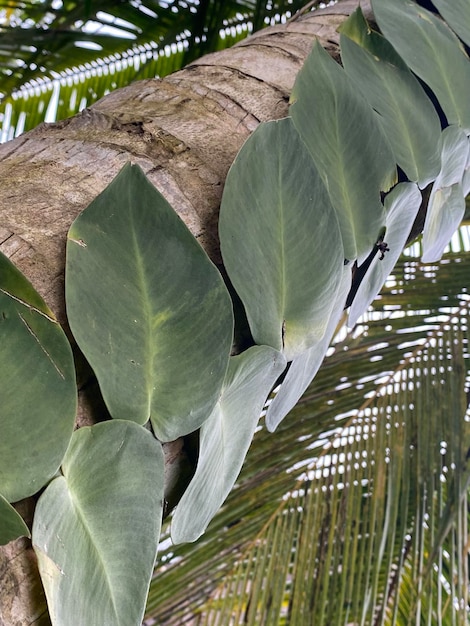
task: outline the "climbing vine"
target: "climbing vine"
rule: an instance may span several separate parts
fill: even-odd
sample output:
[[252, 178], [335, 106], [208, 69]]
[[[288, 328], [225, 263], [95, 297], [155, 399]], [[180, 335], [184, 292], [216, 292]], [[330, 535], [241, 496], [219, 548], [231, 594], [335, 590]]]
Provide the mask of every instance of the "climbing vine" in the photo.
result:
[[172, 517], [172, 538], [175, 543], [193, 541], [201, 536], [235, 483], [267, 399], [275, 384], [282, 383], [267, 410], [266, 427], [273, 432], [311, 383], [322, 362], [346, 306], [351, 327], [375, 298], [404, 248], [419, 212], [424, 210], [423, 262], [437, 261], [463, 217], [470, 184], [470, 64], [465, 48], [470, 42], [463, 15], [438, 1], [441, 18], [408, 0], [374, 0], [373, 8], [381, 33], [371, 29], [359, 8], [341, 27], [341, 66], [316, 43], [295, 81], [288, 118], [261, 124], [242, 147], [228, 173], [221, 206], [219, 226], [221, 252], [228, 277], [242, 302], [249, 327], [246, 349], [236, 355], [233, 344], [234, 328], [242, 323], [222, 276], [173, 209], [137, 165], [127, 164], [114, 180], [74, 221], [67, 236], [65, 299], [68, 321], [75, 340], [93, 369], [111, 419], [73, 432], [77, 397], [72, 350], [53, 313], [9, 260], [0, 256], [1, 405], [0, 472], [0, 540], [4, 543], [30, 532], [11, 503], [41, 491], [31, 535], [54, 626], [68, 623], [68, 615], [81, 615], [82, 624], [141, 624], [157, 550], [165, 491], [162, 444], [200, 430], [197, 468]]

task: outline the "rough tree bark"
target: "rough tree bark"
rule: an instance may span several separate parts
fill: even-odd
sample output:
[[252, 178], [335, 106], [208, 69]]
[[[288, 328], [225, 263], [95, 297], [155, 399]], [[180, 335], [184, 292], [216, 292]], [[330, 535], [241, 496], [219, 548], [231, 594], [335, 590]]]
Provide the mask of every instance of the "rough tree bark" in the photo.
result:
[[[358, 5], [358, 0], [344, 0], [337, 5], [299, 16], [286, 24], [261, 31], [228, 50], [206, 56], [163, 80], [153, 79], [140, 81], [110, 94], [75, 117], [53, 124], [45, 124], [0, 147], [0, 248], [32, 282], [65, 327], [64, 273], [66, 233], [72, 221], [110, 182], [127, 161], [138, 163], [175, 209], [215, 262], [220, 265], [217, 231], [217, 216], [226, 173], [241, 145], [260, 122], [281, 118], [287, 114], [289, 94], [296, 76], [316, 37], [334, 57], [338, 54], [338, 26]], [[30, 541], [21, 539], [0, 549], [0, 626], [46, 625], [50, 623]], [[103, 408], [97, 389], [86, 372], [79, 374], [79, 410], [77, 426], [95, 422]], [[166, 469], [178, 467], [179, 446], [167, 447]], [[34, 503], [31, 499], [17, 505], [31, 522]], [[368, 2], [362, 1], [362, 9], [369, 11]]]

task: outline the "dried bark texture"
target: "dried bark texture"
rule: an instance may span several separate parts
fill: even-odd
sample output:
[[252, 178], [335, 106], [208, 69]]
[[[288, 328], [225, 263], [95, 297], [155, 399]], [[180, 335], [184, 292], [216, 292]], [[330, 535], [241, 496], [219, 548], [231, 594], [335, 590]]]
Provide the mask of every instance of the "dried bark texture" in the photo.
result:
[[[287, 114], [289, 95], [296, 76], [316, 38], [336, 57], [338, 50], [337, 26], [359, 5], [358, 0], [346, 0], [334, 6], [307, 14], [284, 25], [263, 30], [229, 50], [206, 56], [163, 80], [153, 79], [140, 81], [110, 94], [75, 117], [53, 124], [44, 124], [0, 148], [0, 248], [32, 282], [62, 323], [66, 323], [63, 285], [66, 233], [73, 220], [111, 181], [127, 161], [137, 162], [174, 208], [216, 263], [220, 263], [217, 232], [217, 216], [226, 173], [241, 145], [260, 122], [281, 118]], [[44, 598], [29, 541], [22, 539], [0, 549], [0, 626], [44, 625], [48, 623]], [[97, 397], [96, 386], [85, 385], [80, 393], [79, 425], [92, 420]], [[167, 457], [174, 463], [174, 453], [170, 450]], [[368, 9], [368, 2], [362, 2], [363, 10]]]

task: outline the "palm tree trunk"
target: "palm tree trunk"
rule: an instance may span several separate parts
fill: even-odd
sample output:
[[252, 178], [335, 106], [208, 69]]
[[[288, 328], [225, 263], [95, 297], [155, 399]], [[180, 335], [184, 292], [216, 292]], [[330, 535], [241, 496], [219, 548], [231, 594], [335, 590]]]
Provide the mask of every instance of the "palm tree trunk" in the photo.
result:
[[[335, 56], [338, 52], [336, 27], [358, 6], [358, 0], [344, 0], [337, 5], [297, 17], [286, 24], [261, 31], [231, 49], [206, 56], [163, 80], [144, 80], [112, 93], [77, 116], [54, 124], [43, 124], [32, 131], [0, 147], [0, 248], [32, 282], [62, 323], [66, 324], [64, 300], [64, 274], [66, 233], [72, 221], [110, 182], [128, 160], [138, 163], [179, 214], [215, 263], [220, 264], [217, 231], [218, 208], [227, 171], [241, 145], [260, 122], [280, 118], [287, 114], [289, 95], [296, 75], [317, 36], [325, 48]], [[0, 549], [0, 577], [1, 583], [0, 626], [49, 624], [44, 599], [30, 542], [21, 538]], [[89, 374], [79, 373], [79, 403], [78, 426], [94, 422], [99, 402], [96, 385], [86, 384]], [[29, 501], [20, 503], [19, 508], [32, 514], [33, 504]], [[175, 454], [170, 445], [168, 455]]]

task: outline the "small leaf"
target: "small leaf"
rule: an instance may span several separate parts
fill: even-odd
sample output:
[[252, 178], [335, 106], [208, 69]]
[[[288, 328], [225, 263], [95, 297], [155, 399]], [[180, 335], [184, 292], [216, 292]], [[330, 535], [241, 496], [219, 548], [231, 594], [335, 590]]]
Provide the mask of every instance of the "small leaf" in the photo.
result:
[[466, 168], [470, 157], [470, 144], [465, 132], [456, 126], [449, 126], [443, 131], [441, 139], [441, 170], [432, 188], [429, 200], [422, 240], [423, 250], [422, 261], [426, 263], [436, 261], [440, 259], [446, 246], [463, 218], [465, 211], [465, 198], [462, 183], [467, 184]]
[[387, 191], [396, 180], [396, 168], [393, 153], [374, 112], [344, 71], [316, 41], [312, 51], [297, 76], [291, 98], [293, 103], [290, 110], [294, 124], [310, 153], [330, 195], [331, 201], [337, 213], [342, 236], [346, 259], [351, 260], [365, 258], [376, 241], [383, 226], [385, 217], [379, 191]]
[[439, 154], [437, 148], [441, 131], [440, 119], [430, 100], [417, 80], [387, 40], [379, 34], [370, 29], [359, 7], [340, 27], [341, 37], [341, 55], [345, 70], [372, 107], [379, 114], [378, 118], [392, 147], [397, 163], [406, 174], [409, 180], [418, 182], [422, 189], [437, 177], [439, 169]]
[[5, 295], [14, 300], [28, 309], [34, 311], [55, 322], [57, 321], [53, 313], [31, 284], [25, 277], [3, 253], [0, 253], [0, 292]]
[[267, 395], [286, 365], [286, 361], [283, 355], [275, 350], [266, 346], [255, 346], [240, 355], [231, 358], [221, 398], [208, 420], [202, 425], [200, 435], [200, 452], [196, 472], [173, 515], [171, 531], [173, 543], [192, 542], [202, 535], [210, 521], [223, 503], [236, 481], [254, 434]]
[[349, 314], [348, 325], [353, 328], [359, 318], [365, 311], [378, 294], [395, 265], [402, 252], [421, 204], [421, 194], [414, 183], [400, 183], [385, 197], [385, 207], [387, 211], [386, 220], [386, 230], [384, 239], [388, 248], [383, 257], [377, 252], [360, 284], [351, 306]]
[[143, 617], [148, 589], [153, 570], [161, 526], [164, 464], [161, 444], [145, 429], [132, 422], [115, 420], [80, 429], [74, 433], [62, 467], [63, 475], [54, 479], [39, 499], [33, 525], [33, 542], [46, 595], [53, 626], [89, 626], [93, 625], [140, 626]]
[[445, 23], [431, 12], [408, 0], [372, 0], [374, 15], [382, 32], [414, 73], [418, 75], [434, 92], [450, 124], [458, 124], [468, 132], [470, 128], [470, 108], [468, 104], [468, 95], [470, 91], [470, 65], [468, 57], [458, 39]]
[[466, 0], [433, 0], [433, 3], [445, 20], [458, 36], [470, 47], [470, 3]]
[[423, 246], [422, 262], [427, 263], [439, 261], [452, 236], [460, 224], [465, 214], [465, 200], [461, 183], [457, 183], [450, 186], [434, 190], [428, 206], [428, 211], [423, 232], [422, 246]]
[[72, 352], [67, 338], [50, 310], [28, 281], [4, 255], [0, 253], [0, 370], [0, 421], [1, 425], [0, 448], [0, 485], [3, 496], [11, 503], [32, 495], [45, 485], [59, 467], [73, 432], [77, 398]]
[[269, 432], [274, 432], [277, 427], [299, 400], [316, 375], [324, 359], [333, 336], [343, 314], [344, 306], [351, 284], [351, 270], [349, 266], [345, 266], [342, 273], [342, 278], [324, 337], [314, 346], [293, 360], [279, 389], [269, 406], [266, 416], [266, 425]]
[[4, 545], [15, 539], [23, 536], [30, 537], [30, 532], [24, 521], [17, 511], [12, 507], [4, 497], [0, 493], [0, 545]]
[[80, 347], [96, 373], [104, 398], [112, 417], [131, 420], [143, 425], [150, 418], [159, 440], [167, 441], [196, 430], [209, 415], [218, 398], [227, 366], [232, 340], [233, 320], [230, 296], [219, 273], [188, 229], [159, 192], [151, 184], [138, 166], [127, 165], [104, 192], [75, 220], [69, 232], [67, 247], [66, 291], [67, 310], [72, 331]]
[[344, 254], [337, 218], [309, 154], [300, 139], [290, 119], [285, 119], [260, 125], [243, 146], [228, 174], [221, 207], [219, 226], [222, 254], [228, 274], [245, 307], [252, 334], [257, 343], [271, 346], [277, 350], [283, 350], [288, 360], [301, 353], [323, 336], [332, 307], [331, 294], [337, 290]]

